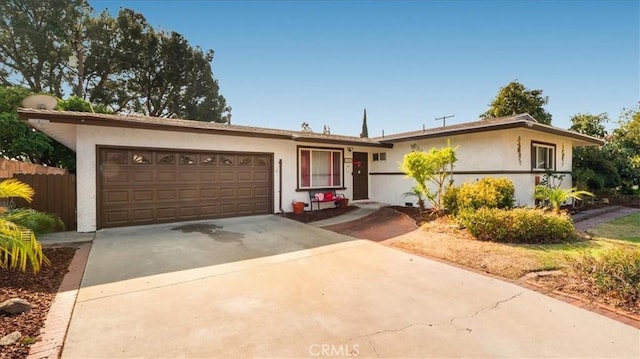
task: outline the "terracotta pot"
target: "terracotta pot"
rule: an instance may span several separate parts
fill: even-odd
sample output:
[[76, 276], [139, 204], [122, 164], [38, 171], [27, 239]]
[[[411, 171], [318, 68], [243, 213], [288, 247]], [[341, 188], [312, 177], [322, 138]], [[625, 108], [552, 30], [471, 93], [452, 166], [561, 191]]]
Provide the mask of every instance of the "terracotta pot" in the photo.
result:
[[305, 204], [304, 202], [294, 202], [293, 205], [293, 210], [294, 214], [301, 214], [304, 212], [304, 208]]
[[347, 208], [349, 205], [349, 199], [347, 198], [342, 198], [340, 201], [340, 208]]

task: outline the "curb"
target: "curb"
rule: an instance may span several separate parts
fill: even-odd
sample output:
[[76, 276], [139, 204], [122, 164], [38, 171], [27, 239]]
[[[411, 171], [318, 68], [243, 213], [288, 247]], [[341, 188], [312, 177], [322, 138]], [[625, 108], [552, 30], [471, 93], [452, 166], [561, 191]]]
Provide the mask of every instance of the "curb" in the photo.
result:
[[69, 324], [88, 258], [91, 246], [91, 242], [81, 244], [78, 248], [72, 260], [49, 310], [44, 324], [40, 331], [39, 341], [30, 346], [29, 353], [26, 359], [56, 359], [60, 357]]
[[605, 304], [593, 302], [579, 295], [568, 293], [558, 290], [552, 290], [532, 281], [528, 280], [519, 284], [522, 286], [565, 302], [580, 308], [594, 312], [609, 318], [636, 328], [640, 329], [640, 316]]

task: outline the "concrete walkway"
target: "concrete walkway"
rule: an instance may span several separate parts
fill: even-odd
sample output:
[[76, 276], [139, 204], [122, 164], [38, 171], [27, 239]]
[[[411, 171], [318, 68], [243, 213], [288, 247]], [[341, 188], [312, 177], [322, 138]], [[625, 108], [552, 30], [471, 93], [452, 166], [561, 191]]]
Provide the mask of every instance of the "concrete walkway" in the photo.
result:
[[322, 220], [309, 223], [311, 225], [318, 227], [324, 227], [337, 224], [356, 220], [367, 216], [383, 207], [388, 206], [388, 204], [378, 202], [368, 201], [364, 201], [360, 202], [356, 201], [351, 204], [359, 208], [348, 212], [342, 215]]
[[[249, 248], [265, 240], [273, 246], [280, 242], [284, 249], [277, 254], [237, 260], [232, 255], [227, 262], [207, 265], [198, 258], [192, 259], [190, 245], [216, 240], [216, 233], [162, 231], [151, 226], [128, 231], [124, 229], [97, 232], [86, 273], [85, 282], [80, 290], [63, 351], [62, 358], [153, 358], [196, 357], [201, 358], [296, 357], [419, 357], [636, 358], [640, 357], [640, 330], [515, 285], [407, 253], [365, 240], [352, 240], [335, 233], [274, 216], [214, 221], [216, 225], [235, 235], [235, 250], [242, 252], [245, 239]], [[129, 275], [121, 278], [120, 267], [158, 268], [154, 274]], [[315, 245], [293, 251], [285, 249], [298, 246], [302, 238], [312, 238]], [[170, 253], [174, 258], [165, 263], [167, 247], [156, 245], [155, 241], [174, 243]], [[120, 252], [134, 254], [116, 256], [111, 241]], [[174, 265], [178, 258], [184, 262], [179, 270]], [[136, 264], [131, 258], [154, 265]]]
[[612, 210], [607, 210], [607, 208], [591, 210], [583, 212], [583, 216], [574, 219], [576, 229], [582, 231], [586, 231], [601, 224], [609, 222], [614, 220], [640, 211], [640, 209], [627, 207], [621, 207], [617, 206]]

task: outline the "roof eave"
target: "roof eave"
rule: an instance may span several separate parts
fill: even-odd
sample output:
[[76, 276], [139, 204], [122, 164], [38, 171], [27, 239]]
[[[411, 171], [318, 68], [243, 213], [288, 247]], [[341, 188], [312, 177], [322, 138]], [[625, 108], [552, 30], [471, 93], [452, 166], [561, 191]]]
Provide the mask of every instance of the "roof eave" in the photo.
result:
[[280, 139], [291, 139], [292, 135], [284, 134], [242, 131], [231, 129], [224, 129], [201, 127], [193, 127], [174, 124], [149, 123], [127, 120], [126, 118], [115, 120], [90, 116], [92, 115], [75, 115], [72, 117], [66, 117], [60, 114], [48, 113], [44, 113], [32, 114], [18, 110], [19, 118], [28, 123], [28, 119], [37, 119], [48, 120], [55, 123], [64, 123], [68, 124], [124, 128], [169, 131], [177, 131], [191, 133], [205, 133], [223, 135]]
[[604, 140], [575, 132], [556, 128], [551, 126], [547, 126], [533, 121], [519, 121], [508, 123], [493, 125], [468, 128], [456, 129], [421, 134], [398, 138], [393, 138], [386, 140], [382, 139], [378, 140], [382, 143], [393, 143], [411, 141], [433, 138], [438, 138], [457, 135], [486, 132], [516, 128], [523, 128], [568, 137], [577, 140], [579, 146], [598, 146], [606, 144]]
[[373, 142], [359, 141], [357, 140], [341, 139], [326, 137], [328, 138], [311, 137], [293, 136], [292, 139], [293, 141], [310, 143], [315, 143], [332, 144], [339, 145], [360, 146], [367, 147], [388, 148], [392, 148], [393, 144], [389, 143]]

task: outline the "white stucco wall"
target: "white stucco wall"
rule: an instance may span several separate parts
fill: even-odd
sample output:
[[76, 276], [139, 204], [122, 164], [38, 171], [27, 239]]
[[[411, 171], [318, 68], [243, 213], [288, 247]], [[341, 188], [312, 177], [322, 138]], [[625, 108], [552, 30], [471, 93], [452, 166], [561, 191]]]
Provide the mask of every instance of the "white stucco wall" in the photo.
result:
[[[414, 185], [413, 180], [404, 178], [399, 167], [404, 155], [411, 150], [411, 145], [415, 143], [424, 150], [446, 146], [447, 138], [433, 139], [395, 143], [393, 148], [385, 148], [333, 145], [286, 140], [163, 131], [49, 123], [42, 130], [47, 133], [55, 133], [67, 138], [75, 136], [75, 146], [77, 157], [78, 219], [78, 232], [95, 231], [97, 211], [96, 145], [102, 145], [220, 151], [257, 152], [272, 153], [274, 164], [273, 190], [274, 198], [273, 209], [279, 213], [279, 178], [278, 161], [283, 160], [282, 179], [282, 206], [284, 211], [292, 211], [292, 200], [308, 202], [308, 191], [296, 191], [297, 181], [297, 146], [303, 146], [342, 149], [345, 157], [344, 172], [344, 185], [347, 189], [340, 191], [352, 199], [352, 152], [364, 152], [369, 154], [369, 200], [402, 206], [406, 202], [415, 202], [415, 198], [403, 198], [402, 194], [408, 191]], [[572, 141], [565, 137], [547, 134], [526, 129], [511, 129], [483, 133], [453, 136], [449, 138], [453, 146], [458, 146], [457, 154], [458, 160], [454, 170], [461, 173], [454, 176], [456, 185], [486, 177], [506, 177], [515, 182], [517, 205], [531, 205], [535, 178], [543, 173], [531, 173], [531, 142], [535, 141], [556, 144], [556, 171], [571, 172]], [[386, 161], [373, 161], [372, 154], [386, 152]], [[571, 187], [571, 177], [567, 173], [563, 182], [563, 187]], [[518, 137], [520, 137], [520, 160], [518, 156]], [[495, 173], [481, 173], [488, 171]]]
[[[455, 185], [478, 180], [485, 177], [503, 177], [511, 179], [514, 183], [516, 200], [516, 205], [533, 205], [533, 191], [536, 176], [542, 176], [543, 172], [531, 173], [531, 141], [556, 144], [555, 158], [557, 172], [570, 172], [572, 167], [572, 143], [570, 139], [560, 136], [543, 133], [526, 129], [510, 129], [499, 131], [453, 136], [449, 137], [452, 146], [458, 147], [456, 153], [458, 160], [455, 165], [454, 172], [464, 172], [454, 176]], [[417, 203], [415, 197], [403, 198], [402, 194], [409, 191], [414, 184], [414, 180], [400, 174], [400, 165], [405, 154], [411, 151], [411, 145], [416, 144], [423, 150], [428, 150], [434, 147], [439, 148], [447, 146], [447, 138], [439, 138], [416, 141], [409, 141], [394, 144], [394, 148], [386, 150], [388, 160], [371, 162], [370, 186], [372, 199], [390, 204], [401, 205], [407, 202]], [[561, 187], [569, 188], [571, 184], [571, 175], [566, 173]], [[518, 136], [520, 140], [520, 156], [518, 156]], [[396, 173], [376, 175], [375, 173]]]
[[[282, 204], [284, 211], [292, 211], [292, 200], [309, 202], [308, 192], [304, 191], [296, 192], [297, 180], [297, 146], [317, 147], [343, 149], [345, 158], [352, 158], [352, 153], [347, 150], [367, 152], [367, 148], [300, 142], [286, 140], [190, 133], [88, 126], [77, 126], [77, 179], [78, 197], [77, 209], [78, 232], [94, 231], [96, 227], [97, 206], [96, 145], [124, 146], [200, 150], [273, 153], [274, 167], [274, 202], [273, 207], [275, 212], [279, 213], [279, 181], [278, 162], [281, 158], [283, 162], [282, 175]], [[352, 197], [351, 163], [347, 163], [344, 169], [344, 185], [347, 190], [341, 190], [348, 198]]]

